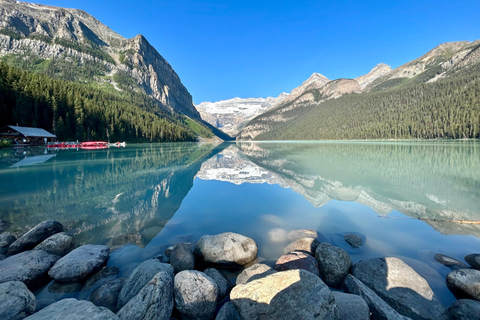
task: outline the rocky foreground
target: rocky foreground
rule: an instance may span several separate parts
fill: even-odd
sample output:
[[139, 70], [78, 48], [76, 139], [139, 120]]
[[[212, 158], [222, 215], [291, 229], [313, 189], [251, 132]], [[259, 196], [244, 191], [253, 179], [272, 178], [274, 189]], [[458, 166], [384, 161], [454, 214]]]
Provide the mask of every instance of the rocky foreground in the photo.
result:
[[[347, 251], [327, 243], [318, 241], [319, 236], [314, 230], [294, 230], [287, 235], [292, 242], [285, 248], [285, 253], [275, 263], [257, 258], [257, 245], [253, 239], [234, 233], [202, 236], [196, 243], [177, 243], [155, 258], [144, 261], [119, 277], [119, 267], [106, 266], [111, 248], [101, 245], [84, 245], [76, 248], [73, 237], [64, 232], [63, 227], [58, 221], [44, 221], [17, 239], [9, 233], [0, 233], [0, 319], [62, 319], [206, 319], [236, 320], [242, 319], [480, 319], [480, 253], [465, 256], [467, 264], [443, 255], [436, 255], [434, 259], [452, 269], [446, 280], [447, 286], [459, 299], [446, 309], [437, 298], [426, 280], [401, 259], [392, 257], [375, 258], [361, 261], [353, 265]], [[47, 284], [49, 292], [56, 293], [57, 299], [37, 299], [32, 292]], [[361, 248], [364, 240], [354, 234], [347, 234], [344, 239], [353, 248]]]

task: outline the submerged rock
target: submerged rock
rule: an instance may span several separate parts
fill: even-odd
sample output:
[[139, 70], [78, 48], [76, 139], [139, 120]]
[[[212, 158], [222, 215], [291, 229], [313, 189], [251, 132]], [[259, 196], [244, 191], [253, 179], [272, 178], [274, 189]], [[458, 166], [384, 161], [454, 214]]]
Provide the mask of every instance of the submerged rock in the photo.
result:
[[78, 282], [98, 271], [105, 265], [109, 257], [109, 253], [110, 249], [106, 246], [100, 245], [84, 245], [74, 250], [62, 258], [58, 260], [48, 273], [50, 277], [59, 282]]
[[236, 281], [236, 285], [244, 284], [250, 281], [258, 279], [263, 278], [271, 274], [273, 274], [277, 272], [276, 270], [273, 270], [273, 268], [267, 265], [262, 263], [259, 263], [254, 265], [243, 270], [237, 277]]
[[55, 234], [63, 231], [63, 225], [59, 222], [55, 220], [48, 220], [40, 223], [23, 235], [10, 245], [8, 252], [10, 254], [14, 254], [31, 249], [49, 237]]
[[464, 268], [469, 268], [466, 264], [458, 260], [448, 256], [441, 254], [435, 254], [434, 259], [438, 262], [449, 268], [453, 270]]
[[282, 271], [298, 269], [302, 269], [310, 272], [319, 277], [319, 272], [317, 260], [309, 254], [302, 251], [295, 251], [283, 255], [278, 259], [274, 268], [274, 269], [278, 271]]
[[321, 243], [317, 248], [316, 252], [315, 257], [318, 263], [319, 272], [320, 276], [325, 283], [330, 286], [340, 286], [348, 274], [351, 266], [352, 265], [351, 260], [347, 252], [344, 250], [328, 243]]
[[79, 296], [79, 299], [87, 299], [93, 291], [102, 285], [116, 278], [119, 273], [119, 268], [115, 266], [106, 266], [86, 280], [84, 285], [82, 291]]
[[64, 299], [54, 303], [25, 319], [32, 320], [107, 320], [119, 320], [119, 318], [112, 312], [106, 308], [98, 307], [89, 301], [79, 300], [71, 298], [68, 299]]
[[177, 274], [174, 279], [174, 287], [175, 307], [180, 313], [183, 319], [189, 319], [208, 320], [213, 318], [216, 306], [218, 294], [218, 287], [214, 280], [202, 272], [189, 270], [187, 271], [183, 271]]
[[54, 254], [59, 256], [63, 256], [70, 252], [73, 248], [75, 246], [75, 242], [73, 237], [63, 232], [55, 234], [46, 239], [34, 248], [36, 250], [43, 250], [49, 253]]
[[298, 239], [289, 244], [284, 250], [285, 254], [290, 252], [297, 251], [302, 251], [314, 256], [319, 243], [315, 238], [309, 237], [305, 237]]
[[189, 248], [185, 243], [179, 243], [174, 246], [170, 256], [170, 263], [174, 269], [175, 274], [181, 271], [186, 270], [193, 270], [195, 262], [195, 256]]
[[480, 320], [480, 301], [467, 299], [462, 299], [454, 302], [448, 309], [450, 316], [453, 320]]
[[450, 272], [447, 276], [447, 285], [449, 288], [456, 296], [472, 298], [480, 301], [480, 271], [475, 269], [460, 269]]
[[355, 234], [351, 233], [348, 233], [344, 235], [344, 237], [345, 241], [353, 248], [357, 249], [361, 247], [363, 243], [363, 241], [361, 237]]
[[90, 296], [89, 300], [96, 305], [99, 306], [105, 307], [114, 312], [118, 309], [116, 308], [119, 295], [125, 281], [125, 278], [117, 278], [119, 279], [114, 279], [107, 282], [102, 285], [93, 291]]
[[471, 265], [474, 268], [478, 270], [480, 270], [480, 254], [472, 254], [465, 256], [465, 261]]
[[342, 320], [370, 320], [370, 311], [367, 303], [362, 297], [358, 295], [339, 292], [332, 292], [340, 312], [340, 316]]
[[0, 234], [0, 254], [6, 254], [10, 245], [16, 240], [16, 237], [13, 235], [7, 232], [5, 232]]
[[230, 299], [244, 320], [245, 319], [277, 320], [280, 319], [340, 319], [338, 307], [330, 290], [323, 282], [320, 278], [307, 271], [299, 269], [276, 273], [261, 279], [255, 280], [243, 285], [238, 285], [234, 287], [230, 294]]
[[297, 230], [293, 230], [289, 232], [287, 236], [288, 240], [293, 241], [295, 241], [301, 238], [307, 237], [314, 238], [318, 238], [319, 236], [318, 232], [314, 230], [306, 229], [299, 229]]
[[398, 258], [386, 257], [388, 258], [375, 258], [362, 261], [354, 265], [352, 269], [352, 274], [358, 279], [364, 283], [374, 291], [397, 311], [405, 316], [417, 319], [446, 319], [447, 317], [445, 308], [434, 294], [427, 281], [402, 260]]
[[213, 268], [209, 268], [204, 270], [205, 274], [213, 279], [217, 285], [219, 290], [218, 293], [218, 299], [219, 301], [228, 295], [233, 286], [232, 285], [217, 269]]
[[214, 235], [208, 235], [202, 236], [195, 246], [195, 254], [201, 257], [206, 263], [210, 263], [222, 267], [239, 267], [247, 264], [255, 259], [258, 250], [255, 241], [242, 235], [230, 232]]
[[35, 311], [36, 303], [35, 297], [31, 291], [26, 286], [23, 282], [15, 281], [11, 281], [0, 284], [0, 319], [5, 320], [20, 320], [31, 314]]

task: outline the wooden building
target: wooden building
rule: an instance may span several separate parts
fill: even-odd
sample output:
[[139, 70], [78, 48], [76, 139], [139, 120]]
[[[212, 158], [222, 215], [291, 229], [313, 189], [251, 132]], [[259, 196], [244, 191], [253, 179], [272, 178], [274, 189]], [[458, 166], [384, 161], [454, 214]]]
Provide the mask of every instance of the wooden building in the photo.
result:
[[14, 126], [10, 125], [3, 127], [0, 131], [0, 139], [7, 139], [12, 141], [13, 146], [20, 145], [44, 145], [48, 142], [56, 141], [56, 136], [43, 129], [38, 128], [26, 127]]

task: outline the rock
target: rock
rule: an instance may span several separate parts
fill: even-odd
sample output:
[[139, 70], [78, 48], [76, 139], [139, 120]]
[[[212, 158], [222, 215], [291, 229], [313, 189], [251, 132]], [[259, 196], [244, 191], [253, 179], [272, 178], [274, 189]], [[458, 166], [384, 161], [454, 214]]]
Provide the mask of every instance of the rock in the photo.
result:
[[352, 264], [349, 256], [346, 251], [342, 249], [332, 245], [328, 243], [321, 243], [317, 248], [316, 252], [315, 257], [318, 263], [319, 272], [320, 276], [325, 283], [330, 286], [340, 286], [343, 282], [349, 272], [350, 268]]
[[77, 320], [120, 320], [116, 315], [106, 308], [98, 307], [89, 301], [79, 300], [71, 298], [61, 300], [48, 306], [27, 318], [26, 320]]
[[465, 261], [471, 265], [474, 268], [478, 270], [480, 270], [480, 254], [472, 254], [465, 256]]
[[237, 277], [236, 281], [236, 285], [245, 284], [250, 281], [266, 277], [267, 276], [275, 273], [278, 271], [271, 269], [273, 268], [263, 263], [259, 263], [254, 265], [243, 270]]
[[448, 309], [451, 319], [456, 320], [480, 320], [480, 301], [473, 300], [467, 299], [462, 299], [454, 302]]
[[46, 239], [34, 248], [36, 250], [43, 250], [49, 253], [54, 254], [59, 256], [63, 256], [72, 250], [75, 245], [75, 242], [73, 237], [63, 232], [55, 234]]
[[222, 267], [239, 267], [249, 263], [255, 259], [258, 250], [255, 241], [242, 235], [230, 232], [228, 232], [212, 236], [208, 235], [202, 236], [197, 243], [195, 247], [195, 254], [201, 257], [206, 263], [210, 263]]
[[287, 241], [287, 233], [284, 229], [280, 228], [273, 228], [275, 229], [271, 229], [268, 233], [268, 237], [271, 242], [278, 243], [282, 243]]
[[217, 285], [219, 290], [218, 293], [218, 301], [222, 300], [225, 296], [226, 297], [232, 288], [233, 287], [231, 283], [216, 269], [212, 268], [204, 269], [204, 273], [208, 276], [214, 280]]
[[40, 223], [19, 238], [11, 244], [8, 250], [8, 254], [14, 254], [31, 249], [49, 237], [55, 234], [63, 231], [63, 225], [59, 222], [55, 220], [49, 220]]
[[187, 319], [210, 320], [214, 315], [218, 294], [218, 287], [214, 280], [202, 272], [187, 270], [177, 274], [174, 279], [174, 287], [175, 307], [180, 313], [183, 319]]
[[355, 234], [352, 233], [348, 233], [344, 235], [344, 237], [345, 241], [353, 248], [359, 248], [362, 246], [363, 242], [362, 238]]
[[264, 278], [252, 281], [248, 283], [234, 287], [230, 294], [231, 301], [239, 312], [243, 319], [260, 319], [264, 320], [273, 319], [340, 319], [338, 307], [330, 290], [323, 282], [320, 278], [305, 270], [300, 269], [275, 273]]
[[0, 319], [5, 320], [20, 320], [31, 314], [35, 311], [36, 302], [35, 297], [31, 291], [26, 286], [23, 282], [15, 281], [8, 281], [10, 282], [0, 283]]
[[116, 278], [119, 273], [119, 268], [115, 266], [106, 266], [96, 273], [87, 279], [79, 296], [79, 299], [83, 300], [88, 298], [93, 291], [102, 285]]
[[170, 257], [163, 253], [162, 253], [158, 255], [153, 257], [153, 259], [156, 259], [163, 263], [170, 263]]
[[166, 249], [165, 250], [164, 254], [165, 254], [169, 259], [173, 251], [174, 246], [171, 246]]
[[434, 294], [427, 281], [402, 260], [398, 258], [388, 257], [386, 258], [375, 258], [362, 261], [354, 265], [352, 269], [352, 274], [375, 292], [391, 306], [401, 314], [408, 317], [418, 319], [446, 319], [446, 309]]
[[287, 236], [288, 240], [293, 241], [295, 241], [301, 238], [307, 237], [314, 238], [318, 238], [319, 236], [318, 232], [314, 230], [304, 229], [299, 229], [297, 230], [293, 230], [289, 232]]
[[47, 272], [51, 267], [60, 257], [53, 255], [41, 250], [30, 251], [24, 252], [11, 256], [4, 260], [0, 261], [0, 283], [10, 281], [19, 281], [23, 282], [30, 287], [34, 286], [48, 279]]
[[338, 307], [340, 314], [340, 318], [343, 320], [370, 320], [370, 311], [368, 305], [364, 299], [358, 295], [339, 292], [332, 292]]
[[459, 269], [451, 272], [447, 275], [447, 285], [450, 290], [457, 296], [463, 298], [472, 298], [480, 301], [480, 271], [475, 269]]
[[150, 259], [138, 265], [133, 272], [129, 275], [124, 284], [120, 292], [117, 304], [117, 308], [120, 309], [144, 287], [155, 275], [161, 271], [164, 271], [171, 274], [172, 278], [174, 273], [172, 266], [168, 264], [162, 263], [155, 259]]
[[174, 304], [173, 293], [173, 278], [171, 272], [167, 271], [160, 271], [131, 299], [120, 310], [117, 314], [120, 319], [129, 320], [169, 320], [172, 314]]
[[441, 254], [435, 254], [434, 259], [438, 262], [453, 270], [464, 268], [469, 268], [466, 264], [458, 260], [448, 256]]
[[114, 312], [116, 312], [117, 308], [116, 309], [118, 297], [125, 281], [125, 278], [117, 278], [119, 279], [114, 279], [107, 282], [102, 285], [93, 291], [89, 298], [90, 301], [96, 305], [99, 306], [105, 307]]
[[7, 232], [5, 232], [0, 234], [0, 254], [6, 254], [10, 245], [16, 240], [16, 237], [11, 234]]
[[314, 256], [319, 243], [316, 239], [309, 237], [305, 237], [296, 240], [291, 243], [284, 249], [284, 253], [287, 253], [295, 251], [302, 251]]
[[274, 269], [278, 271], [282, 271], [298, 269], [302, 269], [310, 272], [319, 277], [319, 272], [317, 260], [309, 254], [301, 251], [295, 251], [283, 255], [278, 259], [274, 268]]
[[56, 296], [56, 300], [59, 300], [63, 298], [61, 294], [68, 294], [80, 292], [82, 290], [83, 284], [81, 283], [62, 283], [54, 281], [48, 286], [48, 291], [51, 293], [57, 294]]
[[355, 294], [363, 298], [366, 302], [372, 314], [372, 319], [399, 320], [405, 320], [410, 319], [401, 315], [396, 311], [388, 304], [383, 300], [372, 290], [359, 280], [353, 276], [349, 274], [346, 278], [342, 286], [343, 290], [347, 292]]
[[232, 302], [227, 302], [222, 306], [217, 315], [215, 319], [216, 320], [243, 320], [235, 307]]
[[171, 253], [170, 259], [170, 263], [174, 269], [175, 274], [181, 271], [186, 270], [193, 270], [195, 262], [195, 256], [189, 248], [185, 243], [177, 243], [174, 247]]
[[59, 282], [79, 282], [98, 271], [104, 266], [108, 259], [110, 250], [107, 246], [99, 245], [84, 245], [74, 250], [62, 258], [58, 260], [48, 273], [50, 277]]

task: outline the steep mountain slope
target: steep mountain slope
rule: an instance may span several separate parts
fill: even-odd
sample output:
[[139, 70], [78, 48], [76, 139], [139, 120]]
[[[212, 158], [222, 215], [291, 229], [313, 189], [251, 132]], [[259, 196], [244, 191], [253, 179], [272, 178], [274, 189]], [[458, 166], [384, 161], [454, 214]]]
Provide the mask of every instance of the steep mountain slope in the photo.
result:
[[20, 68], [59, 77], [63, 79], [91, 83], [112, 90], [131, 90], [148, 94], [160, 102], [167, 109], [174, 110], [200, 121], [200, 116], [193, 104], [191, 96], [171, 66], [148, 42], [141, 34], [129, 40], [119, 35], [87, 13], [81, 10], [61, 8], [8, 0], [0, 0], [0, 57], [10, 64]]
[[238, 133], [247, 122], [256, 116], [263, 113], [273, 106], [284, 100], [289, 94], [283, 93], [276, 98], [271, 97], [265, 98], [246, 98], [248, 99], [236, 98], [215, 102], [203, 102], [196, 106], [203, 120], [209, 123], [213, 126], [232, 136], [238, 135]]

